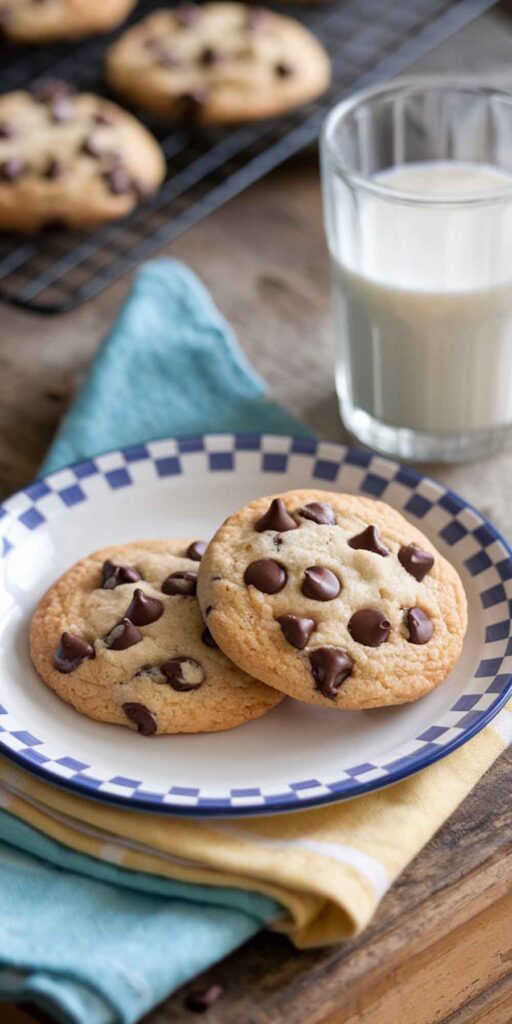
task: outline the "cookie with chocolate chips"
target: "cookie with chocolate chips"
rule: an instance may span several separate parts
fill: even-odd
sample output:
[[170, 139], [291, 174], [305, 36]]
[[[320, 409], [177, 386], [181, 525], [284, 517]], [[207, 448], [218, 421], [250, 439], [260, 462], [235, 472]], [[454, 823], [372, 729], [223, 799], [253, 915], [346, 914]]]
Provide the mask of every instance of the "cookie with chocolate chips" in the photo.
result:
[[208, 546], [199, 568], [197, 592], [202, 609], [210, 608], [207, 625], [212, 637], [230, 659], [251, 675], [299, 700], [329, 708], [362, 709], [404, 703], [422, 697], [445, 679], [459, 658], [467, 625], [466, 598], [457, 572], [435, 549], [429, 540], [398, 512], [382, 502], [360, 496], [314, 491], [294, 491], [256, 500], [227, 519]]
[[251, 678], [228, 660], [219, 649], [202, 616], [194, 590], [204, 546], [202, 541], [161, 540], [139, 542], [99, 551], [80, 561], [50, 588], [35, 613], [31, 628], [31, 656], [37, 671], [48, 687], [86, 716], [99, 721], [119, 724], [134, 729], [143, 735], [210, 732], [232, 728], [263, 715], [282, 700], [282, 694]]
[[78, 39], [92, 34], [107, 32], [114, 28], [127, 17], [134, 5], [135, 0], [0, 0], [0, 32], [6, 38], [14, 42], [38, 44], [67, 39]]
[[42, 81], [35, 84], [31, 93], [20, 90], [0, 96], [0, 229], [34, 231], [54, 222], [74, 228], [91, 228], [129, 214], [143, 197], [155, 191], [163, 180], [165, 165], [159, 146], [147, 130], [134, 118], [115, 104], [89, 93], [76, 93], [70, 85], [60, 81]]
[[208, 124], [228, 124], [275, 116], [310, 101], [323, 93], [330, 83], [330, 65], [327, 53], [315, 37], [296, 20], [259, 7], [249, 7], [239, 3], [188, 4], [176, 8], [156, 11], [126, 31], [110, 49], [107, 56], [107, 77], [112, 88], [131, 104], [160, 115]]

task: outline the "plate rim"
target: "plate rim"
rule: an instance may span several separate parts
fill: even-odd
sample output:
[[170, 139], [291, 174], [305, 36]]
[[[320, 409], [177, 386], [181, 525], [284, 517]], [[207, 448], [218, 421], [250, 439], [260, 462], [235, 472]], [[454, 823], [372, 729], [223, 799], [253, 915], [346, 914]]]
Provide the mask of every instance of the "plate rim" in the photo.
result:
[[[283, 794], [283, 800], [255, 805], [232, 805], [227, 797], [212, 798], [210, 806], [157, 801], [148, 797], [136, 798], [89, 787], [81, 780], [57, 775], [4, 744], [0, 733], [0, 753], [24, 770], [50, 784], [86, 799], [114, 805], [128, 810], [182, 817], [207, 818], [240, 818], [299, 812], [303, 810], [343, 802], [399, 783], [450, 755], [487, 727], [512, 696], [512, 672], [496, 698], [476, 721], [466, 727], [459, 735], [427, 752], [420, 751], [408, 758], [408, 763], [394, 769], [381, 778], [354, 780], [348, 792], [331, 792], [293, 800], [292, 793]], [[424, 480], [458, 501], [461, 509], [470, 509], [490, 532], [494, 541], [499, 541], [512, 563], [512, 546], [482, 511], [451, 488], [429, 474], [379, 453], [344, 443], [305, 435], [274, 431], [218, 431], [214, 432], [169, 435], [111, 448], [89, 457], [84, 457], [41, 476], [0, 502], [0, 538], [3, 542], [3, 521], [13, 520], [7, 505], [23, 495], [32, 499], [30, 491], [61, 473], [72, 471], [110, 455], [128, 456], [149, 446], [168, 443], [177, 445], [179, 454], [215, 453], [215, 448], [210, 450], [204, 445], [207, 439], [231, 439], [233, 454], [237, 451], [237, 442], [259, 442], [256, 448], [242, 449], [264, 452], [261, 442], [265, 437], [300, 443], [300, 448], [288, 453], [313, 456], [321, 445], [326, 445], [340, 456], [338, 471], [347, 460], [346, 456], [356, 454], [356, 465], [368, 467], [374, 458], [399, 472], [403, 469], [416, 486]], [[335, 481], [319, 481], [319, 487], [327, 487]], [[181, 449], [180, 445], [195, 446], [189, 451]], [[7, 557], [11, 548], [7, 548], [0, 557]], [[141, 459], [152, 458], [148, 451]], [[512, 622], [512, 613], [509, 607], [508, 620]], [[102, 472], [96, 467], [92, 473]]]

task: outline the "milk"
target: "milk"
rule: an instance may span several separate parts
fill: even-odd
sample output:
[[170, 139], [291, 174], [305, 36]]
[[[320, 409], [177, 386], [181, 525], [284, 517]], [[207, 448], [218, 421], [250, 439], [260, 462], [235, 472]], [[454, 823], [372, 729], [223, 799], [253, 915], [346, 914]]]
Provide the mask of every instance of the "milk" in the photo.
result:
[[[372, 180], [408, 195], [398, 202], [388, 203], [363, 190], [359, 193], [351, 226], [339, 219], [337, 253], [332, 253], [337, 341], [337, 385], [342, 401], [391, 427], [403, 427], [429, 434], [458, 434], [512, 424], [512, 201], [500, 202], [504, 187], [512, 190], [512, 178], [489, 165], [441, 161], [400, 165]], [[417, 203], [418, 198], [444, 200], [426, 207]], [[457, 205], [453, 200], [476, 197], [477, 201]], [[345, 206], [340, 215], [351, 218]]]

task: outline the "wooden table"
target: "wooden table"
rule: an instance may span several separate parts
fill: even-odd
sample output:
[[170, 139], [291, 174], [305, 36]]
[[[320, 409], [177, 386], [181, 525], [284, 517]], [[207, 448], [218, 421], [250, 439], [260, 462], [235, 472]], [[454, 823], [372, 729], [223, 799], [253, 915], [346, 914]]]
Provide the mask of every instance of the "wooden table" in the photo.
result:
[[[186, 992], [219, 980], [227, 992], [207, 1014], [208, 1024], [511, 1024], [512, 1012], [512, 755], [504, 755], [441, 831], [401, 877], [384, 900], [374, 923], [360, 939], [337, 949], [298, 954], [284, 938], [264, 933], [149, 1015], [146, 1024], [190, 1024], [195, 1017], [184, 1008]], [[250, 359], [268, 381], [275, 396], [326, 438], [344, 440], [334, 392], [328, 273], [321, 223], [321, 208], [316, 160], [303, 160], [278, 171], [188, 233], [172, 247], [172, 253], [190, 264], [210, 287], [223, 313], [233, 324]], [[126, 279], [78, 311], [57, 319], [41, 319], [14, 309], [3, 309], [0, 348], [0, 488], [4, 496], [32, 478], [62, 413], [129, 288]], [[422, 62], [424, 68], [488, 70], [512, 83], [512, 31], [502, 12], [485, 17]], [[507, 451], [483, 463], [433, 470], [488, 514], [505, 533], [512, 536], [512, 451]], [[1, 1007], [1, 1024], [21, 1024], [35, 1018], [18, 1009]]]

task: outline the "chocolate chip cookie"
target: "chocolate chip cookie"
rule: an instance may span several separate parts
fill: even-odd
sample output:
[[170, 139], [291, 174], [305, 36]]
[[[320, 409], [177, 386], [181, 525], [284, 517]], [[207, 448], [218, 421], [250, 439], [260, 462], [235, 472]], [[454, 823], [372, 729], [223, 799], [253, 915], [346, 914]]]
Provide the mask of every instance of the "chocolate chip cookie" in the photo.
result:
[[128, 214], [144, 196], [151, 194], [160, 185], [166, 165], [159, 147], [151, 135], [136, 119], [113, 103], [92, 94], [75, 92], [66, 82], [48, 81], [35, 86], [32, 93], [17, 91], [0, 96], [0, 229], [31, 231], [56, 222], [71, 227], [90, 228]]
[[158, 10], [129, 30], [109, 50], [107, 61], [107, 73], [110, 84], [120, 95], [135, 105], [156, 113], [173, 117], [192, 118], [199, 122], [224, 124], [273, 116], [307, 102], [324, 92], [330, 82], [330, 66], [327, 54], [316, 38], [297, 21], [262, 8], [235, 3], [188, 4], [171, 10]]
[[427, 693], [445, 679], [459, 658], [467, 624], [465, 591], [456, 572], [423, 535], [387, 504], [364, 497], [306, 490], [258, 499], [235, 514], [222, 525], [209, 545], [199, 570], [198, 595], [203, 610], [209, 609], [208, 624], [212, 635], [232, 661], [255, 677], [293, 697], [312, 704], [341, 709], [364, 709], [413, 701]]
[[31, 655], [35, 667], [46, 685], [81, 713], [95, 720], [128, 726], [144, 735], [211, 732], [231, 728], [261, 716], [282, 700], [282, 694], [253, 679], [232, 664], [218, 648], [208, 628], [208, 609], [204, 621], [196, 597], [197, 574], [204, 545], [198, 542], [165, 540], [128, 544], [99, 551], [77, 563], [49, 589], [36, 611], [31, 626]]
[[62, 39], [73, 39], [96, 33], [106, 32], [120, 24], [127, 16], [133, 7], [135, 0], [0, 0], [0, 33], [10, 40], [23, 43], [45, 43]]

